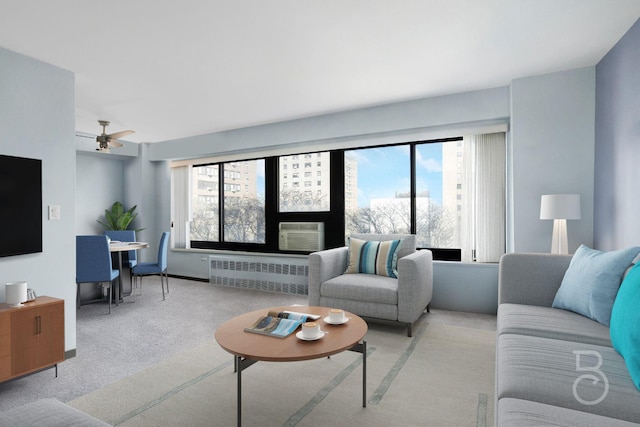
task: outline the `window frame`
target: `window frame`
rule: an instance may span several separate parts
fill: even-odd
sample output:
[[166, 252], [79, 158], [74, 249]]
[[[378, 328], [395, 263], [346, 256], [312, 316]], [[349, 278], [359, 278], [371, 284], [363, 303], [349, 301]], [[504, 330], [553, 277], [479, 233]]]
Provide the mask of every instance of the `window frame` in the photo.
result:
[[[408, 146], [410, 157], [410, 187], [411, 233], [416, 234], [416, 146], [424, 144], [458, 141], [461, 145], [462, 136], [366, 146], [354, 148], [308, 151], [279, 156], [270, 156], [227, 161], [193, 164], [194, 167], [217, 165], [219, 177], [218, 183], [219, 187], [218, 209], [219, 215], [219, 230], [220, 242], [190, 240], [190, 247], [196, 249], [224, 250], [253, 252], [306, 254], [305, 252], [281, 251], [278, 246], [279, 222], [323, 222], [325, 226], [325, 245], [326, 249], [344, 246], [345, 224], [345, 163], [344, 156], [347, 151], [395, 146]], [[265, 159], [265, 243], [228, 242], [224, 241], [224, 166], [228, 163]], [[323, 152], [329, 152], [330, 156], [329, 178], [330, 182], [330, 206], [328, 211], [279, 212], [279, 161], [281, 157], [291, 157], [290, 167], [299, 173], [300, 163], [313, 158], [315, 153], [319, 156]], [[434, 260], [461, 261], [461, 248], [446, 248], [420, 247], [417, 249], [428, 249], [432, 251]], [[287, 169], [288, 163], [283, 163], [283, 170]]]

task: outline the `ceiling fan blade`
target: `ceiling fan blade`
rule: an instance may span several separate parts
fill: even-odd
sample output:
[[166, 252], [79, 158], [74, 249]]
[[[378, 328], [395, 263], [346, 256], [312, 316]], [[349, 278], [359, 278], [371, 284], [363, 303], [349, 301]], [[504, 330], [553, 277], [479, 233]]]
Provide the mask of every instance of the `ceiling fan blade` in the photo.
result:
[[123, 146], [124, 145], [116, 140], [110, 139], [108, 143], [109, 145], [113, 147], [118, 148]]
[[126, 131], [122, 131], [111, 134], [108, 135], [109, 138], [114, 139], [118, 139], [125, 136], [135, 133], [135, 131], [129, 130], [124, 130]]

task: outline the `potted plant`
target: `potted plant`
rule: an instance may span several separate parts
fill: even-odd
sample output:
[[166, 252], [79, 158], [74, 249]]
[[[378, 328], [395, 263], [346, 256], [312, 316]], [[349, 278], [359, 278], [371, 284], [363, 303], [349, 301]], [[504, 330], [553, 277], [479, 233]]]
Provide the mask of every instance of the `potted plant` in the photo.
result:
[[[100, 224], [104, 226], [106, 230], [127, 230], [131, 222], [137, 217], [137, 213], [134, 212], [138, 205], [134, 205], [130, 210], [125, 210], [123, 205], [117, 200], [111, 207], [111, 209], [105, 209], [105, 222], [97, 220]], [[139, 229], [135, 231], [140, 231], [143, 229]]]

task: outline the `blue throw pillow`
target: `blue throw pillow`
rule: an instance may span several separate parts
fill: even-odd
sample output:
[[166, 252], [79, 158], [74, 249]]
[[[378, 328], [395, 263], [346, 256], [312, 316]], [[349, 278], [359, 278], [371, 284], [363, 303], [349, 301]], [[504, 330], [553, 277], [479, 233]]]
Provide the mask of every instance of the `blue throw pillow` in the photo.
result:
[[397, 253], [403, 240], [375, 241], [376, 240], [369, 241], [353, 238], [349, 238], [349, 263], [345, 274], [360, 273], [371, 274], [397, 278], [398, 274], [397, 267], [398, 257]]
[[610, 333], [612, 344], [615, 349], [624, 359], [628, 370], [635, 386], [640, 390], [640, 278], [640, 263], [638, 263], [629, 271], [620, 288], [612, 309], [610, 324]]
[[640, 251], [640, 248], [636, 247], [617, 251], [603, 252], [581, 245], [576, 252], [572, 259], [551, 307], [565, 309], [578, 313], [609, 326], [611, 312], [624, 272], [631, 264]]

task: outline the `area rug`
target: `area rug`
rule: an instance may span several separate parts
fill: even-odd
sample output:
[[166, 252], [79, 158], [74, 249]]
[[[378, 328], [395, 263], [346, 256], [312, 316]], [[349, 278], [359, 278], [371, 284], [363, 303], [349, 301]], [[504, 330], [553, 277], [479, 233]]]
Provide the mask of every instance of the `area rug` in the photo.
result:
[[[396, 328], [371, 324], [366, 339], [368, 347], [366, 408], [362, 408], [362, 356], [354, 352], [344, 352], [328, 358], [288, 363], [260, 362], [242, 372], [242, 421], [245, 426], [487, 426], [493, 425], [495, 345], [495, 332], [433, 323], [423, 323], [416, 330], [413, 338], [409, 338]], [[69, 402], [74, 407], [115, 426], [236, 426], [236, 377], [233, 371], [233, 357], [218, 346], [213, 338], [208, 342], [131, 376]]]

